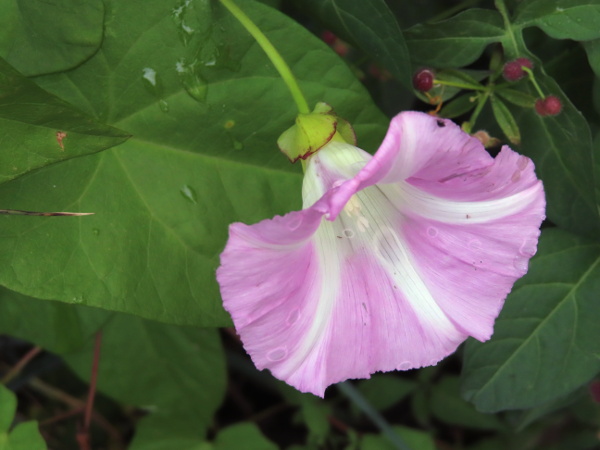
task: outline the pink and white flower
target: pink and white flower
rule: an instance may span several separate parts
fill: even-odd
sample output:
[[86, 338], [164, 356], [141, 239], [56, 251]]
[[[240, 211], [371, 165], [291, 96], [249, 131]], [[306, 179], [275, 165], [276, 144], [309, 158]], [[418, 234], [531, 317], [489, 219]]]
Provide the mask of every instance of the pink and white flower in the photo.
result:
[[494, 322], [514, 282], [526, 273], [529, 259], [536, 251], [540, 225], [544, 217], [545, 201], [542, 183], [535, 176], [533, 162], [505, 146], [494, 160], [479, 142], [450, 121], [415, 112], [403, 112], [394, 118], [379, 151], [373, 156], [347, 143], [331, 142], [308, 159], [303, 186], [303, 209], [252, 225], [233, 223], [217, 274], [225, 309], [230, 313], [246, 350], [259, 370], [265, 368], [299, 390], [322, 396], [327, 386], [349, 378], [367, 378], [376, 371], [406, 370], [436, 364], [470, 336], [484, 342], [492, 335]]

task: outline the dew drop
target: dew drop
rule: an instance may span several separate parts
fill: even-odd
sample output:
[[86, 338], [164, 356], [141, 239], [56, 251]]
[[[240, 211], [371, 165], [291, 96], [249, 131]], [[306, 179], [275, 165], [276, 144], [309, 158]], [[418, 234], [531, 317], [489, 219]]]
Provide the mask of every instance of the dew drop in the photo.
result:
[[143, 73], [142, 77], [148, 88], [152, 90], [157, 88], [158, 86], [157, 74], [155, 70], [147, 67], [142, 69], [142, 73]]
[[82, 295], [74, 297], [72, 299], [73, 304], [74, 303], [79, 304], [83, 303], [84, 298], [83, 297]]
[[527, 167], [529, 160], [528, 158], [522, 155], [521, 155], [518, 160], [517, 162], [517, 166], [520, 170], [524, 170]]
[[438, 233], [438, 229], [434, 227], [430, 227], [427, 229], [427, 233], [431, 238], [437, 237]]
[[233, 136], [231, 136], [233, 148], [238, 151], [243, 150], [244, 146], [243, 143]]
[[520, 257], [516, 257], [513, 261], [513, 266], [520, 272], [526, 272], [528, 268], [528, 259], [526, 258]]
[[180, 188], [180, 192], [185, 199], [190, 202], [194, 204], [197, 204], [197, 194], [195, 190], [192, 187], [188, 185], [184, 185]]
[[412, 364], [410, 361], [403, 361], [399, 366], [398, 370], [407, 370], [411, 368]]
[[167, 102], [163, 99], [160, 99], [159, 102], [159, 107], [162, 112], [167, 113], [169, 110], [169, 106]]
[[344, 229], [343, 232], [344, 236], [348, 238], [353, 238], [355, 235], [354, 231], [350, 229]]
[[286, 357], [287, 355], [287, 350], [285, 347], [281, 347], [274, 350], [273, 350], [267, 354], [267, 358], [271, 361], [280, 361]]
[[300, 316], [300, 314], [298, 310], [297, 309], [293, 309], [289, 314], [286, 321], [287, 325], [292, 325], [297, 322]]
[[287, 226], [290, 231], [294, 231], [295, 230], [300, 226], [302, 221], [300, 217], [297, 216], [288, 222]]
[[92, 231], [95, 236], [98, 236], [100, 234], [100, 230], [95, 228]]
[[474, 250], [479, 250], [481, 247], [481, 241], [477, 240], [478, 239], [473, 239], [468, 242], [468, 247]]
[[519, 252], [520, 254], [524, 256], [529, 257], [533, 256], [536, 252], [537, 246], [535, 240], [529, 239], [525, 239], [520, 247]]

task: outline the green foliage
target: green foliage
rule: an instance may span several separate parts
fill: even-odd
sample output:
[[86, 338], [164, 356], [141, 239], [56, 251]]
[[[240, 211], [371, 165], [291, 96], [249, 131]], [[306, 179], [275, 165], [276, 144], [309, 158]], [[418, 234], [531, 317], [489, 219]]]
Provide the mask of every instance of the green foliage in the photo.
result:
[[0, 56], [28, 76], [64, 71], [75, 67], [93, 55], [98, 49], [103, 38], [104, 6], [101, 0], [90, 0], [83, 3], [73, 0], [58, 0], [51, 2], [40, 0], [21, 2], [17, 0], [6, 0], [0, 3]]
[[41, 450], [47, 448], [43, 439], [39, 432], [37, 423], [33, 422], [26, 422], [18, 424], [11, 431], [11, 425], [13, 421], [17, 406], [17, 401], [16, 396], [12, 392], [2, 385], [0, 385], [0, 450]]
[[468, 342], [462, 386], [464, 397], [473, 402], [480, 411], [493, 412], [505, 409], [522, 409], [537, 406], [565, 395], [592, 378], [600, 369], [600, 341], [597, 334], [600, 311], [597, 300], [597, 293], [600, 288], [600, 248], [598, 244], [560, 230], [549, 229], [542, 233], [537, 256], [531, 261], [528, 276], [517, 282], [496, 323], [494, 337], [487, 343]]
[[410, 66], [406, 64], [409, 59], [409, 55], [403, 35], [395, 18], [389, 8], [383, 0], [373, 0], [366, 2], [351, 0], [297, 0], [298, 5], [317, 15], [321, 21], [347, 41], [356, 45], [364, 52], [383, 64], [399, 81], [409, 87], [412, 73]]
[[[237, 2], [284, 56], [311, 106], [324, 101], [354, 127], [361, 149], [376, 151], [389, 122], [377, 105], [391, 106], [394, 114], [410, 95], [412, 68], [431, 67], [436, 76], [432, 91], [417, 94], [416, 108], [439, 107], [438, 115], [457, 119], [469, 131], [484, 129], [532, 159], [547, 195], [547, 222], [528, 274], [515, 285], [487, 343], [469, 341], [462, 352], [440, 365], [415, 371], [382, 374], [328, 391], [325, 401], [274, 382], [247, 362], [235, 335], [214, 328], [232, 324], [222, 305], [214, 274], [232, 222], [254, 223], [301, 207], [302, 173], [276, 147], [277, 138], [295, 122], [291, 94], [259, 46], [218, 1], [192, 0], [77, 1], [0, 1], [0, 209], [94, 212], [86, 217], [0, 216], [0, 334], [1, 377], [35, 344], [45, 350], [21, 371], [2, 381], [12, 390], [27, 393], [16, 398], [9, 388], [0, 385], [0, 450], [47, 448], [37, 426], [49, 418], [56, 423], [42, 428], [49, 447], [74, 447], [80, 420], [61, 425], [79, 412], [63, 405], [65, 397], [84, 398], [87, 389], [70, 382], [73, 374], [87, 383], [99, 360], [96, 411], [111, 420], [92, 419], [91, 436], [115, 433], [125, 436], [122, 446], [136, 450], [181, 449], [205, 450], [346, 448], [351, 449], [588, 449], [597, 445], [600, 412], [593, 384], [600, 371], [600, 306], [600, 244], [600, 2], [596, 0], [497, 0], [493, 2], [404, 1], [398, 18], [383, 0], [293, 1]], [[504, 63], [524, 56], [534, 63], [532, 74], [512, 83], [501, 77]], [[559, 115], [542, 117], [533, 110], [537, 98], [555, 94], [564, 106]], [[355, 47], [334, 50], [314, 36], [326, 28]], [[53, 394], [32, 389], [41, 378], [56, 387]], [[102, 343], [99, 356], [93, 349], [99, 335]]]
[[[227, 224], [237, 221], [254, 222], [300, 206], [300, 173], [275, 148], [276, 137], [293, 123], [289, 94], [260, 49], [225, 10], [211, 11], [202, 1], [185, 6], [179, 16], [163, 1], [143, 2], [144, 15], [139, 15], [141, 4], [115, 2], [107, 5], [107, 28], [101, 48], [91, 59], [69, 72], [38, 78], [37, 83], [93, 116], [132, 135], [127, 142], [101, 154], [56, 164], [0, 187], [0, 202], [28, 210], [69, 209], [96, 213], [85, 221], [21, 221], [16, 217], [5, 218], [0, 244], [1, 264], [13, 270], [0, 272], [0, 282], [9, 288], [34, 297], [88, 305], [172, 323], [202, 326], [226, 325], [230, 321], [222, 309], [214, 272], [227, 236]], [[385, 120], [345, 64], [300, 26], [274, 10], [252, 2], [246, 10], [286, 55], [310, 102], [322, 100], [334, 105], [338, 114], [354, 124], [361, 147], [374, 149], [385, 131]], [[301, 49], [285, 38], [292, 32], [304, 43]], [[206, 99], [198, 101], [198, 83], [204, 83]], [[182, 26], [198, 28], [198, 32], [188, 37]], [[19, 157], [14, 149], [6, 159]], [[217, 20], [218, 27], [209, 26], [211, 20]]]

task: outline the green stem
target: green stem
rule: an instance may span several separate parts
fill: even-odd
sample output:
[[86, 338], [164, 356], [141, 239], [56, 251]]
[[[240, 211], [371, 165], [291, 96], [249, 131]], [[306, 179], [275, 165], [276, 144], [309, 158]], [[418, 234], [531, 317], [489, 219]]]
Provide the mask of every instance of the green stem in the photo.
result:
[[353, 385], [348, 382], [343, 382], [338, 384], [337, 385], [338, 389], [347, 397], [381, 430], [383, 435], [391, 442], [396, 449], [401, 450], [412, 450], [384, 418], [379, 413], [362, 395]]
[[542, 99], [546, 97], [545, 96], [539, 85], [535, 79], [535, 77], [532, 70], [525, 66], [521, 66], [522, 70], [528, 74], [529, 79], [538, 93]]
[[487, 89], [484, 87], [471, 84], [465, 84], [458, 82], [441, 80], [437, 79], [434, 79], [433, 82], [434, 85], [442, 85], [464, 89], [471, 90], [485, 91]]
[[486, 91], [483, 95], [479, 97], [478, 103], [467, 124], [463, 124], [463, 131], [468, 132], [466, 133], [471, 133], [472, 129], [488, 98], [489, 98], [490, 92]]
[[512, 28], [507, 8], [505, 4], [504, 0], [495, 0], [495, 5], [498, 10], [502, 16], [505, 28], [506, 35], [509, 39], [512, 46], [512, 52], [510, 51], [511, 49], [505, 49], [509, 55], [511, 59], [516, 58], [519, 53], [519, 45], [517, 44], [517, 40]]
[[267, 55], [275, 67], [286, 84], [297, 106], [299, 113], [304, 114], [311, 113], [308, 104], [293, 74], [288, 66], [279, 53], [268, 39], [262, 32], [240, 8], [231, 0], [219, 0], [253, 37]]

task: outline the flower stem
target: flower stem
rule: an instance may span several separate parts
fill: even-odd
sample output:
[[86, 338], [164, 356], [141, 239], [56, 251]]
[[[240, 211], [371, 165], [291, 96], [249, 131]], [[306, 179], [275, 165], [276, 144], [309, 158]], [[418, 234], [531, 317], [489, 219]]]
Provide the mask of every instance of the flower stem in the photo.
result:
[[411, 450], [411, 449], [384, 418], [379, 413], [362, 395], [353, 385], [348, 382], [344, 382], [337, 384], [338, 389], [347, 397], [381, 430], [383, 435], [387, 438], [394, 447], [399, 450]]
[[462, 126], [463, 131], [467, 133], [471, 133], [477, 119], [489, 97], [490, 93], [491, 92], [487, 91], [480, 95], [478, 99], [478, 103], [468, 122], [464, 123]]
[[532, 70], [525, 66], [521, 66], [522, 70], [528, 74], [529, 79], [538, 93], [542, 99], [546, 97], [545, 96], [539, 85], [535, 79], [535, 77]]
[[252, 36], [257, 42], [271, 61], [287, 86], [297, 106], [299, 113], [304, 114], [311, 113], [308, 104], [292, 72], [287, 64], [269, 40], [264, 34], [240, 8], [231, 0], [219, 0]]

